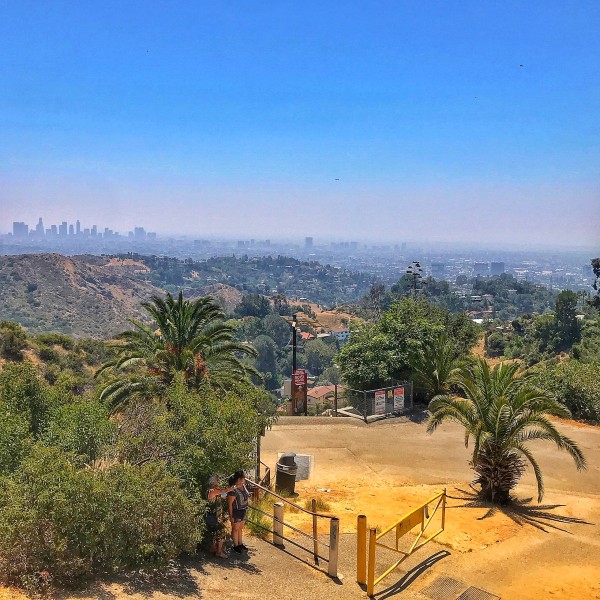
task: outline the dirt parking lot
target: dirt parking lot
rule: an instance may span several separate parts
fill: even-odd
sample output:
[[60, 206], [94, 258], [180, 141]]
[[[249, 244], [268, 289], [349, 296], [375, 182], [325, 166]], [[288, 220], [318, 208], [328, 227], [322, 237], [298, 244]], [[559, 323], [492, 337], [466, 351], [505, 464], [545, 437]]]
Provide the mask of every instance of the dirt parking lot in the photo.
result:
[[[359, 421], [329, 419], [321, 424], [315, 419], [303, 423], [301, 419], [285, 418], [267, 434], [263, 444], [263, 454], [268, 464], [275, 465], [278, 451], [291, 451], [314, 456], [314, 466], [310, 480], [298, 483], [300, 498], [319, 497], [330, 503], [330, 510], [340, 516], [342, 532], [355, 532], [356, 515], [367, 514], [370, 526], [384, 528], [444, 487], [449, 495], [446, 531], [439, 537], [439, 544], [431, 543], [431, 554], [442, 547], [451, 554], [431, 568], [439, 574], [445, 574], [483, 588], [503, 598], [533, 599], [546, 598], [600, 598], [600, 537], [597, 530], [600, 519], [600, 428], [570, 423], [560, 423], [562, 430], [577, 441], [585, 453], [588, 463], [587, 471], [577, 472], [569, 456], [547, 443], [531, 445], [544, 473], [546, 492], [542, 505], [537, 505], [535, 481], [531, 473], [526, 474], [516, 492], [523, 504], [515, 510], [490, 510], [473, 501], [469, 484], [472, 474], [468, 466], [469, 451], [464, 447], [462, 429], [451, 424], [444, 425], [432, 437], [426, 433], [424, 423], [400, 419], [384, 421], [366, 426]], [[403, 575], [401, 566], [388, 582]], [[291, 515], [300, 523], [302, 517]]]

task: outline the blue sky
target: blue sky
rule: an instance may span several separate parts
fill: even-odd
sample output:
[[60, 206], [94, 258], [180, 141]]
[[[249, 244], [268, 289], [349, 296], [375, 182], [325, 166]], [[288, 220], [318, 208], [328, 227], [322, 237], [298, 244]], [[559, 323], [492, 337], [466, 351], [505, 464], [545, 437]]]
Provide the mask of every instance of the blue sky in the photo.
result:
[[166, 233], [272, 237], [332, 234], [337, 238], [407, 239], [534, 244], [557, 240], [561, 245], [600, 245], [600, 2], [507, 1], [397, 2], [26, 2], [0, 2], [0, 230], [8, 231], [13, 220], [84, 220], [125, 230], [137, 224]]

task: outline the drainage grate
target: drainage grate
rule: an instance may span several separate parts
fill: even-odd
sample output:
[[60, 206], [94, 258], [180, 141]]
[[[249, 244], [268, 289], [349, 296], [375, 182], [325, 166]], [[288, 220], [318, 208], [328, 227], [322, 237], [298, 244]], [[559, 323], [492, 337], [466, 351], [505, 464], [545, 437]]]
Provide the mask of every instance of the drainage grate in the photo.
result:
[[474, 587], [470, 587], [462, 593], [456, 600], [500, 600], [502, 599], [498, 596], [490, 593], [482, 589]]
[[[433, 600], [454, 600], [460, 592], [465, 590], [466, 584], [457, 580], [444, 576], [439, 576], [430, 584], [419, 592]], [[476, 600], [475, 596], [472, 600]]]

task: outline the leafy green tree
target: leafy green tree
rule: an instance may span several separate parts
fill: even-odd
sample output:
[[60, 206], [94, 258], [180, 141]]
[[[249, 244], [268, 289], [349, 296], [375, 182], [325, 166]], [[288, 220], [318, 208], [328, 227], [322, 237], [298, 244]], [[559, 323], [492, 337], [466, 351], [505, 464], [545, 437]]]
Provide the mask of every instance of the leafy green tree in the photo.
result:
[[279, 348], [283, 348], [291, 343], [292, 332], [290, 324], [280, 316], [276, 314], [268, 314], [262, 321], [264, 334], [273, 339]]
[[595, 292], [590, 301], [591, 305], [600, 311], [600, 258], [595, 258], [591, 260], [591, 262], [593, 271], [595, 278], [594, 282], [592, 286]]
[[485, 345], [486, 352], [488, 356], [492, 357], [503, 356], [505, 349], [505, 341], [504, 336], [500, 333], [495, 331], [486, 336]]
[[342, 348], [336, 358], [336, 362], [340, 368], [343, 378], [351, 388], [364, 390], [385, 386], [393, 380], [410, 379], [413, 375], [413, 366], [420, 358], [425, 347], [434, 343], [443, 332], [447, 335], [457, 357], [466, 355], [475, 343], [481, 330], [464, 315], [453, 315], [442, 309], [426, 302], [404, 297], [384, 313], [378, 323], [365, 325], [354, 331], [350, 339]]
[[178, 373], [182, 374], [189, 388], [197, 387], [206, 380], [222, 388], [228, 388], [236, 382], [254, 376], [259, 376], [256, 370], [244, 363], [239, 356], [256, 357], [256, 351], [250, 345], [236, 342], [233, 338], [235, 328], [223, 321], [224, 311], [209, 297], [202, 297], [192, 301], [184, 300], [181, 290], [176, 301], [170, 293], [165, 298], [154, 297], [151, 302], [142, 304], [154, 322], [153, 327], [132, 319], [133, 329], [119, 334], [116, 346], [117, 357], [104, 364], [96, 375], [107, 371], [116, 372], [117, 378], [104, 387], [101, 398], [116, 406], [133, 395], [150, 395], [166, 388]]
[[473, 451], [470, 463], [477, 476], [475, 483], [480, 485], [482, 498], [501, 504], [510, 502], [510, 493], [526, 470], [527, 462], [532, 466], [536, 478], [538, 490], [538, 501], [542, 500], [544, 492], [542, 472], [527, 443], [537, 440], [553, 441], [559, 449], [566, 450], [572, 457], [578, 470], [585, 469], [585, 459], [580, 449], [574, 441], [559, 432], [549, 416], [570, 417], [570, 412], [566, 407], [533, 385], [530, 375], [518, 376], [518, 365], [502, 363], [491, 369], [486, 361], [481, 358], [469, 366], [463, 367], [454, 378], [453, 384], [460, 390], [461, 396], [440, 395], [433, 398], [429, 406], [431, 414], [428, 424], [428, 432], [433, 433], [445, 420], [453, 421], [465, 428], [465, 443], [473, 442]]
[[327, 368], [332, 366], [333, 360], [337, 353], [337, 347], [333, 344], [327, 343], [320, 339], [308, 341], [304, 346], [305, 364], [312, 375], [319, 375]]
[[556, 302], [556, 313], [557, 335], [561, 349], [570, 349], [572, 345], [580, 340], [581, 333], [579, 324], [576, 316], [577, 298], [577, 294], [571, 291], [566, 290], [561, 292], [558, 296]]
[[277, 347], [273, 339], [266, 335], [260, 335], [253, 340], [253, 346], [256, 350], [258, 354], [255, 365], [256, 369], [263, 374], [263, 378], [267, 389], [273, 389], [278, 387], [279, 380], [277, 376]]
[[258, 294], [249, 294], [243, 296], [239, 304], [236, 306], [235, 311], [236, 316], [241, 317], [254, 317], [263, 318], [272, 312], [271, 304], [267, 298]]

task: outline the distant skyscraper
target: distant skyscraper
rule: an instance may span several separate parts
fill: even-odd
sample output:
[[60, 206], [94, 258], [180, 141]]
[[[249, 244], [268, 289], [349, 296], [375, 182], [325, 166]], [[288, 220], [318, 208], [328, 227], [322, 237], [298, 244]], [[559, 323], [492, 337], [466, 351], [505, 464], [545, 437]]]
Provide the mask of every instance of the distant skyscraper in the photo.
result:
[[74, 226], [75, 225], [71, 224], [69, 226], [69, 236], [74, 236]]
[[26, 238], [29, 233], [29, 228], [27, 224], [23, 222], [13, 222], [13, 236], [20, 238]]
[[68, 227], [67, 222], [62, 222], [60, 226], [59, 227], [59, 236], [64, 237], [66, 237], [68, 232]]
[[95, 225], [93, 225], [90, 233], [91, 237], [97, 237], [97, 226]]
[[313, 237], [306, 237], [305, 240], [305, 248], [313, 248]]
[[486, 262], [474, 262], [473, 267], [473, 275], [476, 276], [488, 276], [489, 274], [489, 264]]
[[134, 238], [137, 239], [145, 239], [146, 237], [146, 233], [144, 228], [142, 227], [135, 227], [134, 230]]
[[36, 237], [41, 238], [43, 238], [45, 233], [42, 217], [40, 217], [38, 223], [36, 227]]
[[76, 234], [78, 237], [81, 233], [81, 225], [79, 220], [77, 220], [76, 223]]
[[504, 273], [505, 271], [505, 263], [503, 262], [491, 262], [490, 269], [490, 274], [493, 276], [498, 276]]

